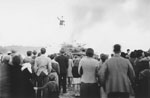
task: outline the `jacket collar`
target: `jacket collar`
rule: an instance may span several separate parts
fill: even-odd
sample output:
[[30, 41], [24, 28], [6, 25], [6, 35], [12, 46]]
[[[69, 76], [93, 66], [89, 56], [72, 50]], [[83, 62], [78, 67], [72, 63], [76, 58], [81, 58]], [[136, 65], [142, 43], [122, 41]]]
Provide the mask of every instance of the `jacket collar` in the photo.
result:
[[114, 57], [120, 57], [120, 53], [116, 54], [114, 54]]

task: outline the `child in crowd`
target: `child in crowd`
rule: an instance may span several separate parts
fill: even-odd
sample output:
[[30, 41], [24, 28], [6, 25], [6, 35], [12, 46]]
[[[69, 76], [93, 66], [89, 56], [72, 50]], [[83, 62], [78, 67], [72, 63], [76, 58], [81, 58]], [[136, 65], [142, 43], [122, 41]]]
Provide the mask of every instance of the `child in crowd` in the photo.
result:
[[59, 98], [59, 87], [57, 81], [57, 77], [53, 74], [51, 74], [47, 77], [49, 78], [49, 82], [47, 83], [42, 87], [34, 87], [35, 90], [40, 90], [41, 89], [46, 90], [47, 89], [46, 95], [43, 95], [47, 97], [45, 98]]
[[81, 77], [78, 72], [78, 68], [80, 60], [80, 57], [76, 57], [74, 61], [74, 66], [72, 68], [73, 81], [75, 94], [76, 98], [78, 96], [80, 96], [80, 77]]

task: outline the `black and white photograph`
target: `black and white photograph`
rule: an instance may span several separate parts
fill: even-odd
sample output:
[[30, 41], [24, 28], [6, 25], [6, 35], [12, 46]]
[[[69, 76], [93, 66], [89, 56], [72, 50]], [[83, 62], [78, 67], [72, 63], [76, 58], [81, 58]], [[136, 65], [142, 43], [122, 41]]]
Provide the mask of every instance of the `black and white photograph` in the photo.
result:
[[0, 98], [150, 98], [150, 0], [0, 0]]

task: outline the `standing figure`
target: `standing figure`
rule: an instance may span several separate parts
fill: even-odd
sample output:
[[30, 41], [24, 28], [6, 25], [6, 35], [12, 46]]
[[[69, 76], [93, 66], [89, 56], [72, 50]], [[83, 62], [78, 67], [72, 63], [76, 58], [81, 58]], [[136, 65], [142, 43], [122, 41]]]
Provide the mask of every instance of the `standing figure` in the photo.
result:
[[57, 17], [57, 18], [59, 21], [59, 25], [61, 26], [65, 26], [64, 22], [66, 21], [62, 18], [64, 17], [62, 15], [61, 18]]
[[[84, 57], [80, 60], [79, 65], [78, 72], [81, 76], [82, 73], [81, 80], [80, 94], [80, 98], [100, 98], [100, 93], [96, 77], [96, 70], [99, 65], [99, 62], [95, 59], [93, 58], [94, 52], [95, 51], [91, 48], [88, 48], [86, 52], [86, 57]], [[82, 68], [82, 72], [81, 74], [81, 70]]]
[[[45, 55], [46, 51], [46, 49], [45, 48], [41, 48], [41, 53], [40, 51], [41, 55], [38, 57], [36, 57], [34, 65], [33, 69], [34, 67], [34, 71], [37, 77], [38, 86], [43, 86], [43, 83], [44, 85], [47, 81], [47, 77], [50, 72], [51, 72], [52, 68], [51, 63], [51, 59], [49, 58]], [[40, 91], [39, 91], [37, 96], [40, 98], [44, 95], [41, 94], [44, 94]]]
[[16, 54], [16, 55], [12, 57], [12, 63], [13, 65], [11, 73], [11, 94], [12, 94], [11, 98], [34, 98], [34, 91], [33, 86], [29, 78], [26, 74], [27, 74], [31, 73], [27, 70], [22, 71], [21, 69], [22, 65], [21, 67], [22, 60], [21, 56]]
[[74, 66], [73, 62], [72, 55], [68, 55], [69, 60], [68, 61], [69, 65], [68, 63], [68, 70], [67, 74], [68, 82], [68, 87], [71, 87], [72, 83], [73, 76], [72, 75], [72, 71], [71, 73], [72, 70], [73, 64]]
[[[143, 50], [137, 50], [136, 53], [136, 57], [137, 57], [135, 61], [135, 67], [134, 68], [136, 76], [135, 81], [135, 98], [146, 98], [146, 97], [142, 95], [144, 95], [143, 92], [145, 90], [141, 90], [143, 89], [143, 85], [141, 84], [142, 82], [140, 79], [140, 73], [146, 69], [149, 69], [149, 61], [144, 58], [146, 58]], [[145, 89], [146, 91], [146, 88]]]
[[68, 63], [68, 59], [64, 54], [65, 51], [64, 50], [60, 50], [60, 56], [58, 56], [57, 55], [56, 60], [59, 64], [60, 68], [59, 83], [59, 88], [61, 92], [61, 86], [63, 86], [63, 93], [66, 93], [66, 81], [67, 75]]
[[126, 59], [120, 56], [121, 50], [121, 46], [119, 44], [115, 44], [117, 45], [114, 45], [114, 56], [105, 62], [103, 66], [101, 67], [100, 72], [100, 76], [103, 77], [99, 80], [102, 82], [100, 83], [105, 85], [105, 90], [108, 96], [108, 98], [129, 98], [129, 95], [132, 94], [133, 94], [132, 84], [134, 80], [135, 76], [135, 74], [132, 66], [128, 59]]
[[74, 64], [72, 68], [73, 82], [74, 86], [75, 96], [80, 96], [80, 81], [81, 83], [80, 79], [81, 81], [81, 76], [78, 72], [79, 63], [81, 58], [78, 56], [77, 55], [74, 61]]

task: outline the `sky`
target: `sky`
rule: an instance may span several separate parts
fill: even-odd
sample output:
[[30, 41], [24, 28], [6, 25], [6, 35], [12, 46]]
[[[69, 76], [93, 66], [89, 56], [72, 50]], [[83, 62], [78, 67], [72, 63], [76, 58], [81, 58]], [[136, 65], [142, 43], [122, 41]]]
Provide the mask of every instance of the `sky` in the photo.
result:
[[[124, 51], [129, 48], [130, 50], [139, 49], [148, 50], [150, 47], [150, 17], [150, 0], [4, 0], [0, 0], [0, 45], [4, 46], [11, 45], [36, 46], [48, 46], [50, 51], [58, 50], [62, 43], [73, 43], [71, 44], [77, 43], [86, 44], [85, 47], [92, 47], [96, 52], [101, 53], [111, 53], [113, 48], [113, 44], [121, 44], [123, 52]], [[63, 16], [65, 21], [65, 26], [59, 26], [59, 21], [56, 17], [60, 17]]]

